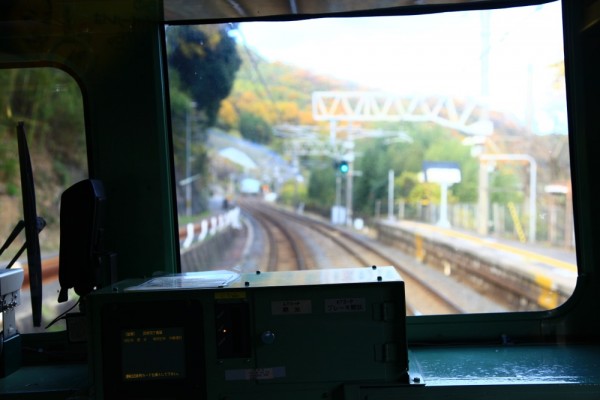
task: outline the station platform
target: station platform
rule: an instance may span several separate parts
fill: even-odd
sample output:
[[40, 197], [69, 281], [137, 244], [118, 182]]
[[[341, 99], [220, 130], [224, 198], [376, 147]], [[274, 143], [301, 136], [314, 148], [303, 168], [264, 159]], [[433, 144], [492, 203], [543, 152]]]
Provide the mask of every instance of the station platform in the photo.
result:
[[512, 292], [523, 301], [523, 296], [543, 309], [554, 308], [566, 300], [573, 292], [576, 284], [578, 271], [575, 252], [567, 249], [554, 248], [540, 244], [524, 243], [489, 236], [485, 237], [475, 233], [412, 221], [382, 220], [377, 225], [378, 238], [386, 243], [401, 247], [406, 252], [425, 264], [437, 266], [447, 274], [458, 271], [467, 275], [477, 275], [480, 279], [493, 280], [499, 285]]

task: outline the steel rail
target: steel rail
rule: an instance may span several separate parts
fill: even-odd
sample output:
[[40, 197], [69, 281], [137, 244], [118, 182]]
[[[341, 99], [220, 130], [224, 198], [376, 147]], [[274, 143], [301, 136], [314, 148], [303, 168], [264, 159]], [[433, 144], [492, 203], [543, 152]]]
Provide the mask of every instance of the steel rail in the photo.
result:
[[275, 250], [270, 251], [269, 262], [269, 270], [277, 270], [279, 263], [279, 245], [269, 226], [275, 226], [281, 233], [290, 247], [298, 270], [303, 270], [307, 268], [306, 257], [304, 252], [300, 245], [301, 241], [292, 234], [290, 228], [286, 227], [279, 219], [275, 218], [267, 212], [254, 204], [247, 202], [242, 202], [241, 207], [254, 216], [263, 226], [267, 232], [269, 239], [269, 246]]
[[[444, 308], [446, 313], [465, 313], [465, 310], [448, 297], [438, 293], [437, 289], [407, 269], [397, 265], [386, 255], [367, 243], [342, 230], [334, 228], [330, 225], [320, 221], [286, 211], [276, 207], [268, 207], [270, 213], [278, 213], [288, 219], [292, 219], [311, 229], [318, 231], [321, 235], [325, 236], [337, 245], [350, 254], [362, 264], [366, 266], [373, 266], [372, 259], [368, 260], [364, 253], [365, 249], [378, 257], [383, 262], [379, 265], [393, 265], [400, 273], [403, 278], [412, 287], [417, 286], [429, 296], [439, 303]], [[407, 302], [408, 313], [414, 315], [420, 314], [416, 307]], [[349, 244], [340, 238], [340, 235], [347, 240], [353, 244]]]

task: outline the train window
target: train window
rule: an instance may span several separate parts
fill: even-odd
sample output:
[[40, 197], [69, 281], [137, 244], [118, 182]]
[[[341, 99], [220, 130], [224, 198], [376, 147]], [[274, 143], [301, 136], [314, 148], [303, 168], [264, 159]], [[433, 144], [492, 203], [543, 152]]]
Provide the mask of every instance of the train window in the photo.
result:
[[168, 26], [166, 33], [182, 271], [229, 268], [240, 271], [333, 268], [394, 264], [407, 282], [408, 312], [412, 315], [547, 310], [561, 305], [573, 292], [577, 278], [568, 138], [561, 3], [481, 11], [452, 12], [426, 15], [362, 17]]
[[[43, 298], [41, 327], [33, 328], [28, 279], [25, 279], [21, 293], [21, 305], [16, 309], [17, 327], [21, 333], [45, 331], [45, 327], [60, 314], [75, 304], [74, 300], [58, 305], [59, 204], [61, 193], [72, 184], [88, 176], [87, 155], [85, 137], [82, 96], [78, 85], [70, 75], [56, 68], [20, 68], [16, 69], [0, 69], [0, 122], [0, 242], [4, 242], [23, 215], [16, 129], [18, 121], [23, 121], [27, 138], [34, 178], [37, 214], [47, 222], [40, 234], [40, 244], [42, 256]], [[0, 267], [4, 269], [25, 242], [25, 236], [22, 232], [7, 250], [0, 256]], [[22, 267], [27, 277], [27, 259], [24, 252], [13, 268]], [[64, 329], [64, 321], [51, 326], [49, 330]]]

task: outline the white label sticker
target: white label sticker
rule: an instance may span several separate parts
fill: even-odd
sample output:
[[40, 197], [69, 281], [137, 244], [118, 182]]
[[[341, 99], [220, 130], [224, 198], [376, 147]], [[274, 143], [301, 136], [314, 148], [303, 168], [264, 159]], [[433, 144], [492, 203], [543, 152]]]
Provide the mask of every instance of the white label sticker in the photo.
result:
[[269, 380], [278, 378], [282, 378], [286, 377], [286, 371], [285, 367], [275, 367], [271, 368], [242, 369], [228, 370], [225, 371], [225, 380]]
[[312, 305], [311, 300], [285, 300], [283, 301], [275, 301], [271, 302], [271, 310], [273, 315], [280, 315], [303, 314], [308, 314], [312, 313]]
[[339, 298], [335, 299], [325, 299], [325, 312], [328, 313], [359, 312], [363, 312], [366, 311], [366, 303], [365, 298]]

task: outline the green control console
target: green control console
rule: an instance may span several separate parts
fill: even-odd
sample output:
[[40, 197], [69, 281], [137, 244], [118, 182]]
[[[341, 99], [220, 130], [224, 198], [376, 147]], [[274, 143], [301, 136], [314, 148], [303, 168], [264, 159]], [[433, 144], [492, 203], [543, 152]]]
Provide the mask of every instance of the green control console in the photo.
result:
[[349, 384], [408, 384], [408, 359], [405, 329], [405, 299], [404, 284], [394, 267], [357, 268], [240, 274], [229, 271], [210, 271], [166, 276], [143, 281], [125, 281], [92, 293], [87, 299], [90, 331], [102, 333], [93, 337], [90, 364], [96, 398], [187, 398], [210, 399], [313, 399], [334, 398]]

